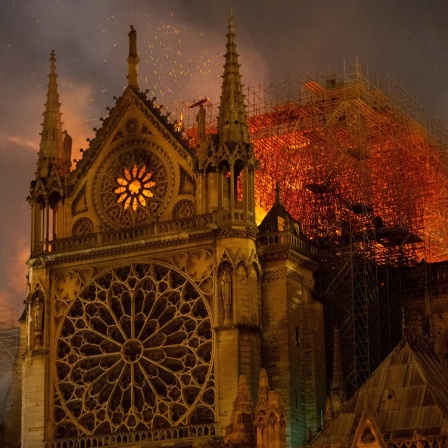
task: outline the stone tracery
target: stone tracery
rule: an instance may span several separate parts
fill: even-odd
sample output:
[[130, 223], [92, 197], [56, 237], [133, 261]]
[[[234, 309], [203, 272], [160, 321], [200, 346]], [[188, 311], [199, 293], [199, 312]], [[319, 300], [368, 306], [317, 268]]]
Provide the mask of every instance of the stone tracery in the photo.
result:
[[68, 308], [59, 330], [56, 358], [57, 381], [55, 397], [54, 437], [69, 437], [78, 435], [135, 431], [171, 426], [214, 422], [214, 392], [212, 366], [212, 331], [207, 305], [201, 292], [181, 270], [160, 263], [153, 262], [120, 267], [106, 271], [85, 285]]
[[94, 225], [91, 219], [90, 219], [86, 217], [81, 217], [74, 222], [72, 229], [72, 233], [74, 236], [79, 235], [86, 235], [90, 234], [94, 232]]
[[108, 223], [114, 226], [125, 227], [150, 223], [163, 212], [171, 193], [170, 178], [172, 174], [164, 157], [160, 157], [159, 153], [161, 149], [153, 145], [150, 150], [131, 147], [123, 147], [116, 150], [111, 158], [105, 161], [97, 175], [98, 189], [99, 193], [95, 203], [100, 213]]

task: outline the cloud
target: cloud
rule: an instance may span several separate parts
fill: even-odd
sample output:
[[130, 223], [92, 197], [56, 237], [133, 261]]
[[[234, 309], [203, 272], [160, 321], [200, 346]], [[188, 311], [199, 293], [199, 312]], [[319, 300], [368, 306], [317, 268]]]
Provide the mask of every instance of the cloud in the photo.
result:
[[[0, 135], [0, 139], [4, 139], [13, 144], [22, 147], [27, 147], [35, 150], [38, 151], [39, 147], [39, 146], [35, 140], [30, 140], [19, 136], [13, 135]], [[0, 151], [5, 150], [7, 150], [5, 146], [1, 145], [0, 147]]]
[[99, 105], [94, 103], [92, 86], [74, 79], [60, 79], [58, 89], [62, 115], [63, 129], [67, 131], [73, 140], [72, 153], [72, 158], [79, 158], [81, 148], [85, 149], [88, 145], [85, 139], [93, 137], [93, 127], [98, 127], [99, 119], [102, 113]]

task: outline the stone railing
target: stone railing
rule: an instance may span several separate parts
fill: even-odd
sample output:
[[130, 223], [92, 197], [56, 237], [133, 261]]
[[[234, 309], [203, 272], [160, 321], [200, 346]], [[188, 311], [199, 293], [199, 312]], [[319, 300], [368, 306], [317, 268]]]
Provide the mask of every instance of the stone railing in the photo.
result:
[[390, 440], [387, 444], [387, 448], [413, 448], [417, 447], [422, 448], [447, 448], [448, 442], [446, 435], [436, 436], [437, 437], [425, 436], [417, 434], [413, 438], [407, 439], [402, 439]]
[[135, 227], [128, 229], [75, 236], [68, 238], [58, 239], [46, 242], [37, 243], [35, 250], [35, 254], [44, 253], [54, 253], [85, 249], [143, 238], [148, 238], [167, 235], [188, 230], [203, 228], [213, 223], [213, 214], [207, 214], [188, 218], [158, 223], [154, 223], [147, 226]]
[[317, 247], [304, 240], [298, 236], [286, 231], [284, 232], [275, 232], [264, 235], [259, 236], [258, 241], [258, 246], [265, 246], [282, 244], [290, 247], [299, 249], [301, 252], [315, 256], [318, 254]]
[[220, 221], [230, 221], [234, 223], [238, 223], [238, 222], [242, 223], [251, 222], [254, 220], [254, 213], [247, 211], [243, 209], [235, 208], [233, 211], [229, 210], [221, 210], [218, 214]]
[[44, 448], [84, 448], [107, 447], [125, 447], [156, 444], [155, 445], [168, 444], [177, 440], [194, 439], [201, 438], [205, 439], [215, 437], [217, 433], [216, 424], [204, 424], [206, 425], [184, 426], [126, 433], [116, 434], [108, 434], [88, 436], [53, 440], [44, 442]]

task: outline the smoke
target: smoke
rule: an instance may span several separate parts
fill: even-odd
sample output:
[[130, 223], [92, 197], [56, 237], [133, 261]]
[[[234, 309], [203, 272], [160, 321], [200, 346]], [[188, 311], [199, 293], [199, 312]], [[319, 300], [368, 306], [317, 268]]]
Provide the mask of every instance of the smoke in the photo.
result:
[[4, 421], [5, 416], [6, 400], [10, 386], [11, 386], [12, 372], [12, 368], [1, 369], [0, 382], [0, 423]]
[[93, 126], [98, 126], [100, 113], [100, 107], [95, 102], [93, 98], [91, 86], [72, 79], [61, 78], [59, 84], [58, 89], [61, 105], [63, 128], [72, 138], [72, 159], [79, 159], [81, 154], [79, 149], [85, 149], [88, 145], [85, 139], [93, 137]]
[[429, 8], [425, 2], [410, 0], [404, 9], [400, 2], [361, 2], [341, 0], [336, 7], [333, 1], [309, 2], [304, 1], [286, 2], [258, 1], [256, 8], [252, 3], [234, 0], [211, 2], [207, 0], [158, 2], [136, 0], [126, 7], [118, 0], [84, 2], [82, 8], [74, 1], [36, 0], [32, 2], [0, 2], [1, 116], [0, 135], [0, 220], [3, 229], [0, 238], [0, 288], [15, 297], [19, 305], [24, 298], [27, 244], [30, 232], [30, 214], [26, 199], [29, 192], [29, 182], [34, 178], [48, 78], [50, 50], [56, 51], [59, 92], [64, 129], [73, 137], [73, 158], [79, 158], [79, 149], [88, 147], [85, 138], [92, 136], [92, 127], [99, 127], [99, 117], [107, 115], [106, 106], [114, 106], [113, 94], [119, 97], [126, 85], [129, 24], [137, 28], [140, 59], [140, 88], [157, 97], [158, 104], [187, 103], [206, 97], [216, 104], [219, 100], [227, 30], [227, 12], [233, 12], [243, 85], [251, 86], [315, 71], [341, 71], [345, 60], [351, 72], [356, 58], [372, 72], [391, 73], [403, 87], [422, 103], [429, 112], [448, 120], [447, 87], [448, 65], [443, 62], [448, 51], [448, 2], [434, 1]]

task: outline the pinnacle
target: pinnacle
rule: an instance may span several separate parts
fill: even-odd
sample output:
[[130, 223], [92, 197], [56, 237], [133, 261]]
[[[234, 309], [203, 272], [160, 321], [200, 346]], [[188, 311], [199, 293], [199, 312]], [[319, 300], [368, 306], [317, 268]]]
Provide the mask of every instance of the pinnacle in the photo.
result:
[[229, 12], [228, 21], [228, 28], [226, 49], [224, 69], [218, 126], [218, 133], [222, 142], [229, 143], [249, 143], [249, 139], [244, 99], [242, 91], [241, 77], [239, 71], [238, 54], [236, 50], [236, 37], [233, 22], [233, 16]]

